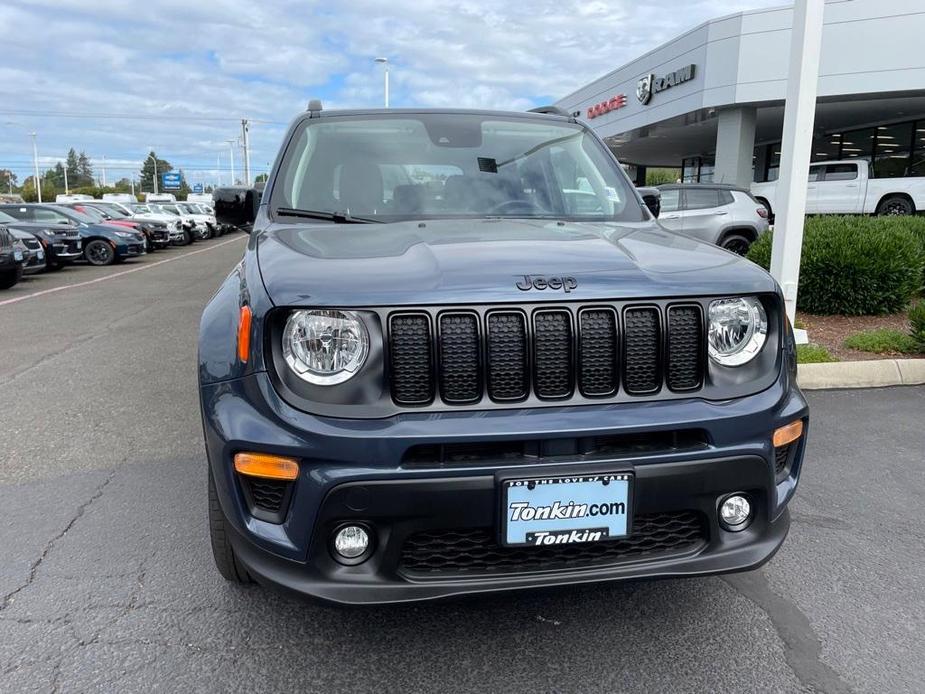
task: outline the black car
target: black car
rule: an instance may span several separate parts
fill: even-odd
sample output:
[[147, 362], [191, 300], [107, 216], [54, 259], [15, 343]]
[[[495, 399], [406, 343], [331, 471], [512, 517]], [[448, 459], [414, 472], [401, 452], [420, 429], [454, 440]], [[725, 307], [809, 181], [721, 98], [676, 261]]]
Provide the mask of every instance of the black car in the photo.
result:
[[7, 226], [14, 239], [14, 245], [18, 246], [22, 250], [24, 258], [23, 266], [24, 274], [35, 274], [46, 270], [45, 251], [39, 239], [33, 234], [11, 226]]
[[570, 114], [442, 110], [322, 111], [317, 103], [291, 124], [262, 196], [239, 188], [215, 192], [218, 221], [252, 229], [245, 255], [207, 304], [200, 323], [198, 376], [207, 465], [211, 543], [218, 571], [229, 581], [255, 581], [330, 600], [351, 603], [395, 602], [554, 585], [712, 574], [752, 569], [769, 560], [785, 540], [803, 461], [810, 411], [796, 383], [795, 343], [779, 285], [761, 268], [711, 244], [661, 229], [604, 141]]
[[7, 289], [17, 284], [22, 277], [24, 260], [22, 251], [16, 248], [14, 244], [14, 237], [5, 226], [0, 225], [0, 289]]
[[61, 221], [56, 214], [49, 215], [42, 211], [35, 211], [26, 204], [2, 204], [0, 208], [0, 223], [12, 229], [17, 229], [34, 235], [41, 245], [45, 255], [45, 265], [47, 270], [58, 270], [82, 257], [83, 251], [79, 228], [65, 219]]
[[68, 207], [60, 205], [25, 204], [16, 206], [0, 206], [0, 210], [6, 211], [13, 216], [22, 215], [22, 218], [47, 219], [55, 224], [76, 226], [82, 243], [84, 260], [94, 265], [107, 265], [129, 258], [146, 254], [144, 236], [141, 232], [105, 223], [98, 223], [94, 219]]

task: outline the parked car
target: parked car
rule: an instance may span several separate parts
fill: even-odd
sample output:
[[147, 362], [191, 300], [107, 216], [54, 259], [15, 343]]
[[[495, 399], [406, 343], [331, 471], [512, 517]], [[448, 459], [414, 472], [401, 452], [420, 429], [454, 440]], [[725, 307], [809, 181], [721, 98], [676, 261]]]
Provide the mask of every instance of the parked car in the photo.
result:
[[146, 220], [136, 220], [115, 209], [109, 210], [102, 207], [103, 203], [95, 202], [68, 203], [68, 206], [77, 211], [90, 217], [98, 223], [104, 223], [117, 226], [124, 229], [131, 229], [142, 233], [145, 238], [145, 250], [149, 252], [169, 245], [169, 234], [165, 223]]
[[684, 234], [719, 246], [740, 255], [745, 255], [753, 242], [769, 229], [768, 212], [747, 190], [729, 185], [710, 183], [690, 183], [686, 184], [669, 184], [658, 186], [661, 196], [659, 222], [666, 229]]
[[134, 230], [124, 229], [108, 223], [101, 223], [67, 206], [54, 204], [32, 204], [17, 206], [0, 206], [0, 210], [7, 211], [14, 216], [19, 214], [55, 224], [76, 225], [82, 244], [83, 258], [92, 265], [108, 265], [129, 258], [145, 255], [145, 240], [143, 234]]
[[46, 270], [59, 270], [83, 256], [82, 240], [77, 225], [58, 213], [47, 209], [34, 209], [31, 205], [23, 203], [14, 205], [0, 204], [0, 224], [34, 234], [42, 245], [45, 254]]
[[102, 201], [96, 201], [90, 205], [112, 219], [119, 220], [129, 220], [139, 225], [148, 240], [149, 250], [166, 248], [171, 244], [170, 233], [167, 222], [135, 216], [130, 209], [116, 202]]
[[12, 227], [7, 227], [14, 238], [14, 246], [18, 247], [22, 252], [23, 256], [23, 270], [24, 274], [35, 274], [46, 270], [45, 252], [40, 241], [34, 234]]
[[169, 237], [169, 242], [174, 245], [186, 245], [192, 241], [192, 233], [185, 229], [179, 215], [162, 211], [154, 205], [139, 203], [125, 205], [132, 214], [133, 219], [139, 219], [159, 222], [166, 225]]
[[[925, 177], [871, 178], [871, 164], [865, 160], [855, 159], [810, 164], [807, 191], [806, 214], [863, 214], [886, 215], [911, 215], [925, 210]], [[777, 181], [751, 184], [751, 192], [767, 209], [771, 216], [775, 213], [777, 201]]]
[[[710, 244], [660, 228], [605, 143], [583, 123], [566, 115], [465, 111], [322, 111], [317, 101], [289, 127], [262, 199], [257, 191], [227, 188], [215, 193], [219, 221], [253, 229], [244, 256], [207, 305], [200, 322], [198, 375], [205, 442], [211, 543], [218, 571], [229, 581], [270, 584], [340, 603], [396, 602], [564, 584], [703, 575], [756, 568], [771, 558], [787, 537], [790, 501], [799, 482], [809, 410], [796, 384], [795, 344], [778, 284], [760, 267]], [[585, 182], [597, 200], [572, 213], [566, 191], [584, 191]], [[396, 183], [395, 168], [415, 173], [412, 183]]]
[[190, 232], [190, 243], [203, 238], [202, 233], [205, 233], [205, 225], [174, 203], [155, 203], [148, 205], [153, 209], [163, 213], [175, 215], [179, 218], [184, 229]]
[[195, 203], [178, 202], [175, 206], [180, 212], [185, 214], [190, 217], [196, 222], [198, 238], [202, 240], [221, 235], [218, 229], [214, 215], [206, 212]]
[[0, 225], [0, 289], [9, 289], [19, 282], [23, 274], [24, 257], [22, 250], [16, 247], [14, 237], [5, 226]]

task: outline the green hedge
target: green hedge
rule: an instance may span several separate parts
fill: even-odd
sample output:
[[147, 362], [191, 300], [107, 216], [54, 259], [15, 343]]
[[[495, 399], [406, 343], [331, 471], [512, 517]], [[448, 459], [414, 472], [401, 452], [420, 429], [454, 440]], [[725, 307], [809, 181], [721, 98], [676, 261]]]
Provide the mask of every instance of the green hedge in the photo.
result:
[[[822, 216], [807, 218], [804, 235], [797, 308], [810, 313], [856, 315], [892, 313], [904, 310], [914, 296], [925, 288], [925, 218]], [[767, 269], [770, 265], [772, 238], [770, 233], [761, 237], [750, 249], [748, 258]]]

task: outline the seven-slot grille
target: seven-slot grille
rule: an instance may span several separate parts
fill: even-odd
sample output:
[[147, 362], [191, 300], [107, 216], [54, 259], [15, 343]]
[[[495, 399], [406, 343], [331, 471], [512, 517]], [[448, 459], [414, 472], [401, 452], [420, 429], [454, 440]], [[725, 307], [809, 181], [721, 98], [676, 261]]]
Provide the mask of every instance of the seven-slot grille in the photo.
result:
[[705, 339], [701, 305], [676, 303], [665, 308], [654, 305], [631, 305], [619, 310], [613, 306], [551, 307], [526, 311], [504, 308], [485, 311], [448, 309], [432, 315], [422, 311], [395, 312], [388, 320], [388, 363], [392, 398], [399, 406], [429, 405], [436, 397], [449, 405], [473, 404], [485, 397], [498, 403], [519, 402], [531, 397], [549, 401], [568, 399], [578, 391], [584, 398], [604, 398], [621, 392], [633, 396], [652, 395], [665, 387], [673, 392], [692, 392], [703, 386]]

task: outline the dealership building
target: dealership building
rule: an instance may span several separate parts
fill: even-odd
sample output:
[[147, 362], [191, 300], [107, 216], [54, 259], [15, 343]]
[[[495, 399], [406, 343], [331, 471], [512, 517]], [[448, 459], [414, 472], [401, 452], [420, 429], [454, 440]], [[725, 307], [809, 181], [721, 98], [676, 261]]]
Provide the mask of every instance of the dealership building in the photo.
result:
[[[777, 179], [793, 16], [792, 6], [734, 14], [705, 23], [564, 97], [556, 105], [584, 119], [609, 145], [639, 183], [645, 180], [646, 167], [681, 168], [684, 181], [711, 181], [740, 184]], [[925, 176], [925, 0], [830, 0], [826, 5], [811, 160], [868, 159], [875, 177]]]

